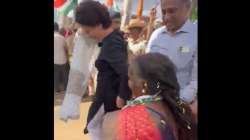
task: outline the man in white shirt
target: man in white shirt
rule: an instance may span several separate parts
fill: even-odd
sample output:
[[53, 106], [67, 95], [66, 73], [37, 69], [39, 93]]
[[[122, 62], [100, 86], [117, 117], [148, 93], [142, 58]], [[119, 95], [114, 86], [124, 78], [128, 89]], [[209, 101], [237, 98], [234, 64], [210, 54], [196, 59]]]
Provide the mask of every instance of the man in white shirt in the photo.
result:
[[59, 31], [59, 27], [57, 23], [54, 23], [54, 91], [57, 92], [65, 91], [66, 89], [68, 79], [68, 75], [69, 69], [67, 47], [65, 39], [62, 35], [60, 35]]
[[192, 103], [196, 99], [197, 89], [197, 24], [194, 24], [188, 19], [191, 11], [192, 0], [161, 0], [162, 15], [165, 26], [158, 29], [154, 31], [154, 32], [150, 38], [148, 45], [147, 52], [158, 52], [167, 56], [173, 61], [177, 68], [176, 74], [181, 88], [180, 93], [180, 98], [187, 102]]

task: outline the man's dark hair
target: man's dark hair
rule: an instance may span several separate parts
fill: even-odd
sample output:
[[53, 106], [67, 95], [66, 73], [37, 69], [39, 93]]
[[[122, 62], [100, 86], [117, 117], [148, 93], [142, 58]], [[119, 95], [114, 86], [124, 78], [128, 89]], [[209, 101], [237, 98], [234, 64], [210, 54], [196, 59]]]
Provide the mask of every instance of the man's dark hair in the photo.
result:
[[107, 8], [99, 2], [95, 1], [83, 1], [85, 2], [81, 2], [77, 7], [75, 13], [75, 21], [82, 25], [87, 26], [93, 27], [97, 26], [101, 24], [103, 27], [105, 29], [109, 27], [110, 27], [112, 22]]
[[54, 26], [54, 31], [59, 31], [59, 26], [55, 21]]

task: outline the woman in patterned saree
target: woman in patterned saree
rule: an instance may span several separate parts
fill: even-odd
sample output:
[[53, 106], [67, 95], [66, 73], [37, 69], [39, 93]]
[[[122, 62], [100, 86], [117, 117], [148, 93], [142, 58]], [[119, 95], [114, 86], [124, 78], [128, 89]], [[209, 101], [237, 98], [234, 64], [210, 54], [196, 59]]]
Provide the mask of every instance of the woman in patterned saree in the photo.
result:
[[[158, 53], [150, 53], [148, 54], [142, 55], [135, 58], [132, 62], [129, 67], [129, 87], [131, 88], [132, 92], [133, 99], [127, 103], [127, 105], [115, 116], [119, 116], [116, 118], [107, 113], [112, 120], [116, 120], [116, 124], [112, 127], [116, 127], [112, 130], [118, 130], [115, 134], [112, 139], [121, 140], [196, 140], [196, 134], [197, 130], [192, 115], [190, 107], [179, 99], [179, 87], [176, 76], [175, 72], [174, 65], [167, 57], [162, 55]], [[107, 122], [108, 118], [106, 117], [104, 121], [104, 126], [108, 124]], [[107, 131], [104, 130], [104, 136]]]

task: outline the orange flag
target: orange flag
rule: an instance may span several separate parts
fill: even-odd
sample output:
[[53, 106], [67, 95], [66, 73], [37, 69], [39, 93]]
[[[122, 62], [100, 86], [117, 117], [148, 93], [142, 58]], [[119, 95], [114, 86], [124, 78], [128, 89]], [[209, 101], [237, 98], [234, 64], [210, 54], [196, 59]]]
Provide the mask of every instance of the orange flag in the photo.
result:
[[143, 8], [144, 0], [139, 0], [137, 10], [137, 16], [139, 19], [142, 15]]
[[106, 0], [106, 4], [108, 8], [111, 8], [113, 5], [113, 0]]

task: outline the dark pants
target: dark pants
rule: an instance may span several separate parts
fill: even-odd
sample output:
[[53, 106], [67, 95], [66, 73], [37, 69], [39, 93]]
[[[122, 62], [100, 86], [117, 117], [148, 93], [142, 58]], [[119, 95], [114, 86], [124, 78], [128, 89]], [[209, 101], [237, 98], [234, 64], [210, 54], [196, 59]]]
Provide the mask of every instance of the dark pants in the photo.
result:
[[58, 92], [61, 91], [65, 91], [67, 86], [69, 71], [70, 67], [69, 69], [69, 65], [67, 62], [66, 64], [60, 64], [62, 65], [57, 64], [54, 64], [54, 91]]

